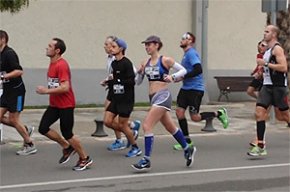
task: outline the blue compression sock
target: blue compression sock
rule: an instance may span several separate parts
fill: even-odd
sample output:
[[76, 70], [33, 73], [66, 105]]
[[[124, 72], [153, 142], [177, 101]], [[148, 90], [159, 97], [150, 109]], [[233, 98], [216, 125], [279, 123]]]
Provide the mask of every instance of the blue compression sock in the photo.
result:
[[147, 159], [151, 159], [150, 158], [152, 152], [154, 140], [154, 136], [153, 134], [151, 135], [145, 135], [145, 156]]
[[188, 148], [187, 147], [187, 144], [184, 136], [181, 130], [180, 129], [176, 129], [178, 130], [173, 134], [173, 136], [182, 147], [184, 149]]

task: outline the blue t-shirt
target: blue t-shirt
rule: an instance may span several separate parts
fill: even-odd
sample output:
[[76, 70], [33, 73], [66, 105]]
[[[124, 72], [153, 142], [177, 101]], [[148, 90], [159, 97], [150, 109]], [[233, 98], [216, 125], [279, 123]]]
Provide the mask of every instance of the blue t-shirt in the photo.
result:
[[[184, 55], [181, 63], [185, 68], [187, 71], [187, 73], [191, 72], [193, 69], [194, 65], [199, 64], [201, 64], [200, 58], [197, 52], [194, 48], [190, 48], [190, 49], [186, 51]], [[189, 78], [183, 80], [183, 85], [181, 88], [185, 90], [193, 90], [204, 91], [204, 86], [203, 75], [201, 74], [197, 75], [197, 76]]]

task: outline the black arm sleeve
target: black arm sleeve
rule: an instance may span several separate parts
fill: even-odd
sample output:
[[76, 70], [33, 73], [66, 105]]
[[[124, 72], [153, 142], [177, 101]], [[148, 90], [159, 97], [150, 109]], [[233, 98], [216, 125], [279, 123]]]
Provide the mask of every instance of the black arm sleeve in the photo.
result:
[[192, 71], [187, 73], [184, 77], [184, 79], [185, 79], [189, 78], [194, 77], [202, 73], [202, 68], [200, 63], [196, 64], [195, 64]]

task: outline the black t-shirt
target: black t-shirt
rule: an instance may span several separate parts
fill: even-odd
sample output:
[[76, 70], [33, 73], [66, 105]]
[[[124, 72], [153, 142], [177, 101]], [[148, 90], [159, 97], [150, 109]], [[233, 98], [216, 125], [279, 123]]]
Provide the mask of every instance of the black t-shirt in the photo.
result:
[[[5, 46], [1, 53], [0, 64], [0, 73], [8, 73], [14, 70], [22, 70], [22, 68], [19, 62], [19, 59], [15, 51], [11, 48], [7, 46]], [[3, 87], [4, 91], [8, 89], [11, 89], [16, 88], [23, 84], [23, 81], [21, 76], [18, 77], [9, 79], [9, 80], [3, 83]]]
[[113, 76], [113, 80], [109, 83], [113, 92], [113, 96], [112, 100], [115, 100], [119, 102], [134, 102], [135, 95], [134, 94], [135, 79], [135, 75], [132, 62], [128, 59], [128, 58], [124, 57], [120, 60], [114, 60], [111, 65], [112, 66]]

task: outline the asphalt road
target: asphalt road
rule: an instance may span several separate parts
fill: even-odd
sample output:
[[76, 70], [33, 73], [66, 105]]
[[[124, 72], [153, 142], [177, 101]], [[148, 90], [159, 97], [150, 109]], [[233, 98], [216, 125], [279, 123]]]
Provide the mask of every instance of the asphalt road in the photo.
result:
[[[91, 168], [85, 171], [79, 172], [71, 171], [77, 160], [76, 154], [66, 165], [59, 165], [58, 161], [61, 155], [61, 150], [59, 146], [49, 141], [43, 140], [36, 141], [38, 154], [29, 156], [16, 156], [15, 152], [21, 144], [19, 141], [11, 142], [1, 146], [1, 179], [0, 192], [103, 192], [165, 192], [176, 191], [180, 192], [189, 191], [249, 191], [260, 192], [281, 191], [286, 192], [290, 191], [290, 143], [289, 128], [282, 129], [268, 129], [267, 137], [268, 156], [263, 158], [250, 158], [246, 154], [249, 148], [248, 143], [253, 137], [253, 133], [235, 132], [223, 133], [196, 134], [192, 135], [197, 148], [194, 165], [190, 168], [186, 167], [182, 151], [173, 151], [172, 146], [175, 142], [171, 136], [163, 135], [156, 136], [152, 159], [152, 170], [147, 173], [135, 173], [130, 166], [141, 158], [125, 158], [126, 150], [112, 152], [106, 151], [106, 145], [112, 142], [112, 138], [105, 138], [83, 137], [81, 139], [87, 152], [93, 158], [94, 162]], [[138, 143], [143, 150], [143, 138], [139, 138]]]

